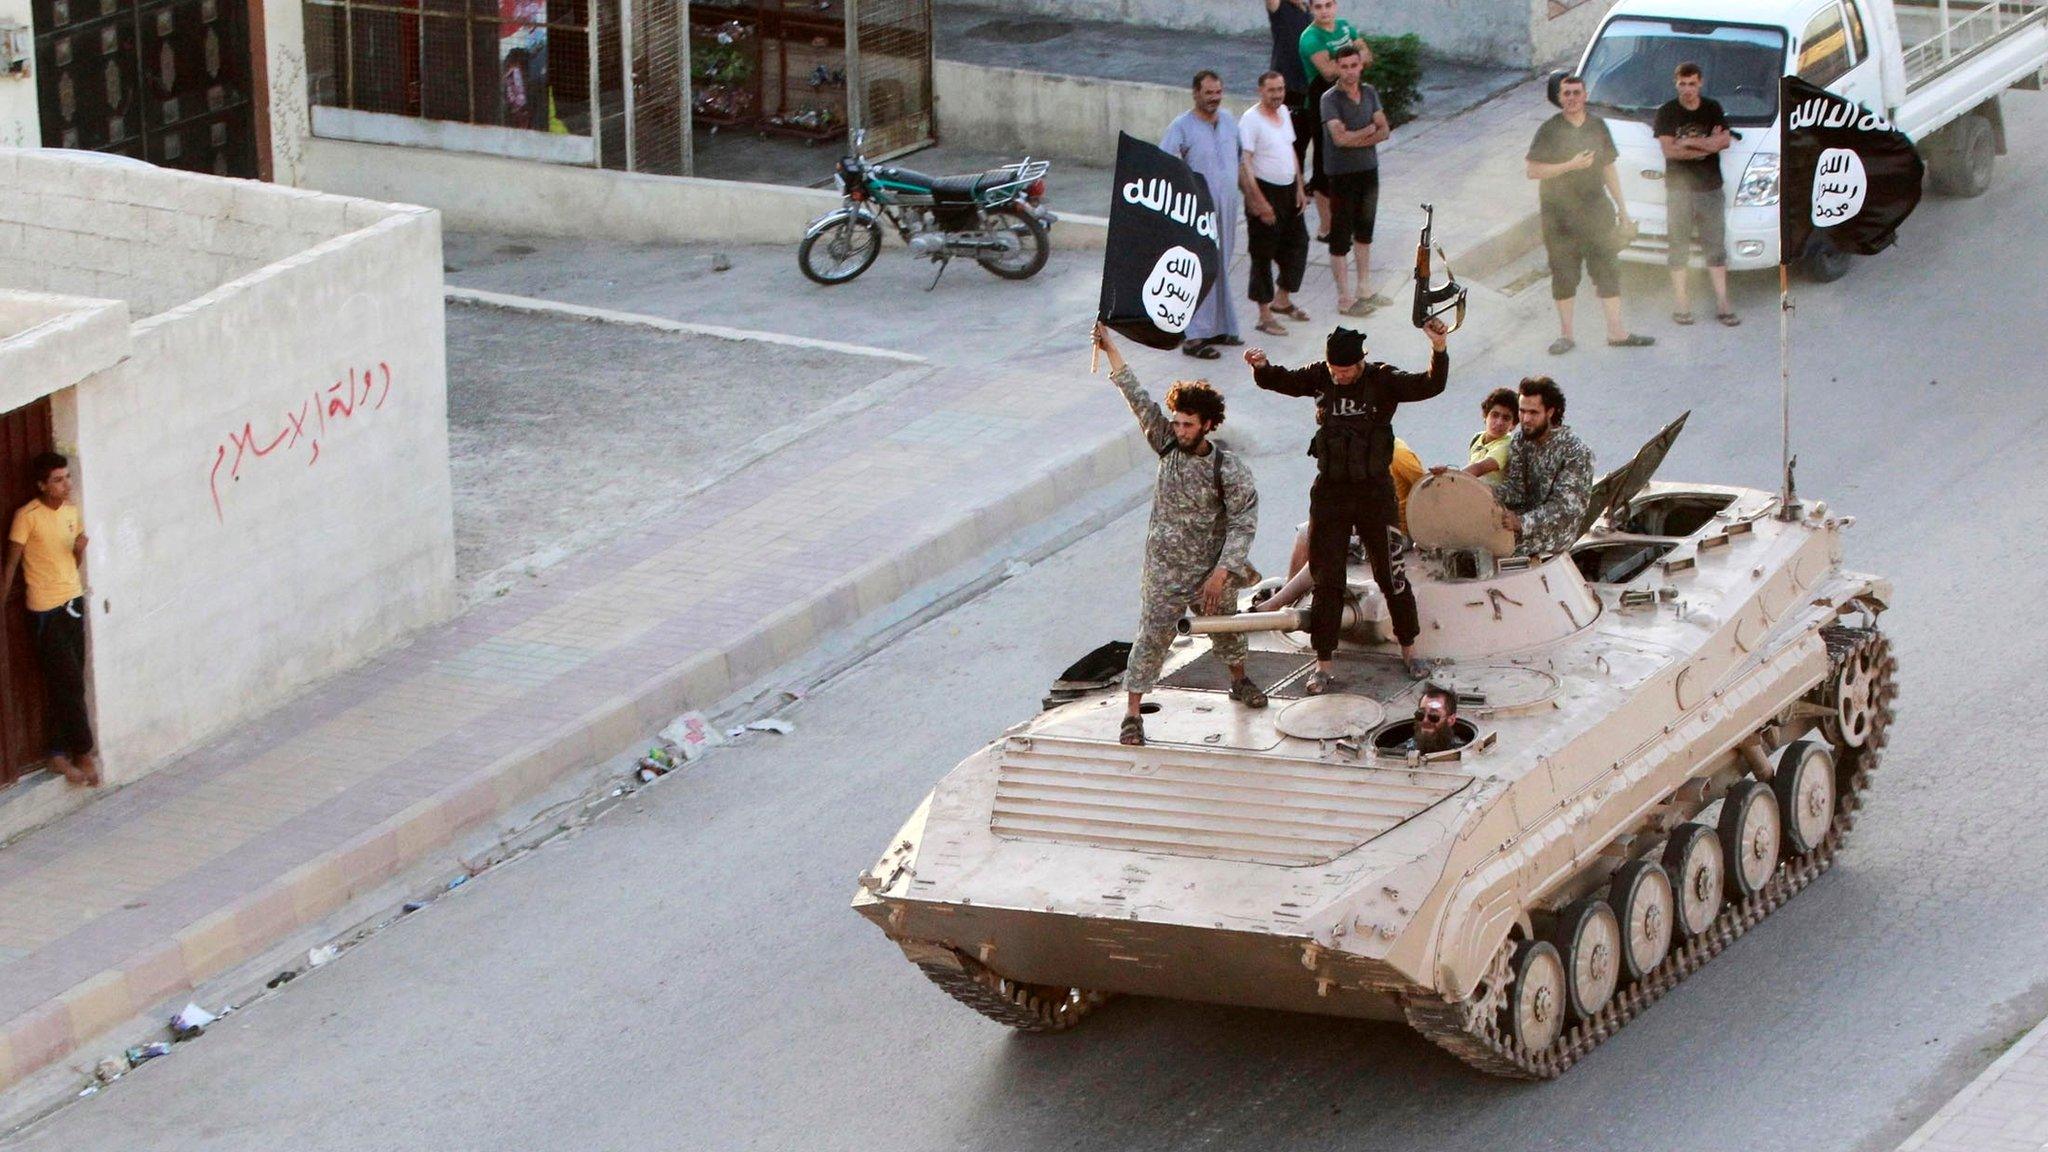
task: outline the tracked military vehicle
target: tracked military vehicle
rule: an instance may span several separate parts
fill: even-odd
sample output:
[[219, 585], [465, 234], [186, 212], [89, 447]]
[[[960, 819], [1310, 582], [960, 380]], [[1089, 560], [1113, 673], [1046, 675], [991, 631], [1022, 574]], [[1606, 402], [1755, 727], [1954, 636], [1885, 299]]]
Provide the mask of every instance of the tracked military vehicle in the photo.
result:
[[[1597, 485], [1576, 546], [1554, 557], [1515, 558], [1486, 489], [1462, 472], [1427, 479], [1411, 494], [1408, 568], [1424, 626], [1415, 646], [1459, 701], [1455, 746], [1423, 753], [1412, 740], [1420, 685], [1403, 671], [1380, 597], [1363, 567], [1353, 570], [1337, 694], [1302, 695], [1313, 660], [1296, 611], [1191, 619], [1159, 690], [1147, 699], [1147, 746], [1120, 746], [1120, 650], [1109, 646], [1069, 669], [1042, 714], [1012, 728], [945, 776], [860, 880], [853, 904], [944, 990], [989, 1017], [1024, 1031], [1064, 1031], [1117, 992], [1406, 1022], [1472, 1066], [1509, 1078], [1554, 1078], [1830, 867], [1887, 740], [1896, 666], [1877, 619], [1891, 597], [1886, 581], [1843, 568], [1843, 537], [1853, 520], [1765, 490], [1646, 482], [1677, 426]], [[1273, 696], [1268, 710], [1240, 708], [1202, 632], [1254, 631], [1250, 672]]]

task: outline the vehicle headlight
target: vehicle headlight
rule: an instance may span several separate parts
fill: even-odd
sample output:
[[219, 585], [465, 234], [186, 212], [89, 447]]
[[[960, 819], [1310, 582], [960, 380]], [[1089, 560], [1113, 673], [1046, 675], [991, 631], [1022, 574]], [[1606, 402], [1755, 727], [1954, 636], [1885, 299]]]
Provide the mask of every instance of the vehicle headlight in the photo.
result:
[[1778, 203], [1780, 192], [1779, 178], [1780, 166], [1778, 154], [1760, 152], [1753, 155], [1745, 169], [1734, 200], [1735, 206], [1768, 206]]

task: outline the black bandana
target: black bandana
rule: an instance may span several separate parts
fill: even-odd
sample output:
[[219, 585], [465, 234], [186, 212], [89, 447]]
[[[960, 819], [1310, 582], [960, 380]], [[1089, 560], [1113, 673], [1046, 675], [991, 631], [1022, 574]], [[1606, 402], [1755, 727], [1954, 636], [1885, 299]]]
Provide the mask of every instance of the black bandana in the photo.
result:
[[1365, 356], [1365, 333], [1340, 327], [1332, 331], [1326, 342], [1326, 363], [1332, 366], [1344, 367], [1362, 363]]

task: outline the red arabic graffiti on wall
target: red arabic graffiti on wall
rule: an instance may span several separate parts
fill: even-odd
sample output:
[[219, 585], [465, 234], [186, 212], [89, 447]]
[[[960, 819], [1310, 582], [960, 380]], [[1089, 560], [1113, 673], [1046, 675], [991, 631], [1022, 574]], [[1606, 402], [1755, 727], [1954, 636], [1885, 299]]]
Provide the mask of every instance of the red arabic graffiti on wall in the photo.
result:
[[305, 457], [305, 465], [312, 468], [322, 457], [321, 439], [367, 413], [383, 408], [392, 388], [392, 373], [389, 364], [381, 361], [373, 367], [349, 368], [346, 377], [323, 389], [316, 386], [296, 408], [286, 408], [273, 435], [269, 422], [260, 433], [252, 419], [217, 443], [216, 452], [210, 463], [209, 488], [217, 520], [224, 522], [221, 482], [238, 482], [244, 469], [274, 454], [292, 455], [296, 449]]

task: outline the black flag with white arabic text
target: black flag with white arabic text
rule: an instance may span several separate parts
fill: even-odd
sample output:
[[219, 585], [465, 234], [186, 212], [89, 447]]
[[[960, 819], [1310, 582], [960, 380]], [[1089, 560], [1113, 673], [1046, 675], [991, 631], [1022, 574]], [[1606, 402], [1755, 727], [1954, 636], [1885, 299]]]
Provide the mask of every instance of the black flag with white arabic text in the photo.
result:
[[1158, 350], [1177, 347], [1196, 309], [1221, 276], [1216, 212], [1206, 181], [1175, 156], [1126, 133], [1120, 135], [1106, 242], [1098, 319], [1122, 335]]
[[1843, 253], [1875, 254], [1894, 243], [1897, 228], [1918, 205], [1925, 168], [1911, 140], [1879, 113], [1790, 75], [1781, 80], [1780, 104], [1782, 147], [1780, 214], [1781, 263], [1796, 262], [1817, 234]]

